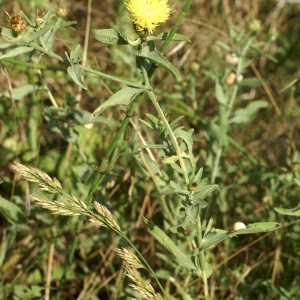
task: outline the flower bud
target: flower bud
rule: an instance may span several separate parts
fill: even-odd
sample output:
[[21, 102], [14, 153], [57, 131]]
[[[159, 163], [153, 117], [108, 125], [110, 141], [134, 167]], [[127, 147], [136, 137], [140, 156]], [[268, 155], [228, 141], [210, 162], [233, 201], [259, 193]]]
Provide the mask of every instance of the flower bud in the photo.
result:
[[234, 65], [238, 64], [239, 60], [239, 57], [234, 53], [229, 53], [231, 54], [227, 54], [225, 58], [226, 62], [232, 65]]
[[18, 34], [25, 31], [26, 29], [26, 22], [24, 18], [19, 15], [15, 14], [11, 16], [6, 12], [6, 13], [8, 17], [8, 21], [10, 21], [10, 27], [14, 32]]
[[36, 25], [38, 28], [41, 27], [41, 26], [44, 22], [44, 13], [42, 12], [38, 12], [35, 19]]
[[257, 19], [252, 19], [254, 20], [251, 20], [249, 24], [249, 28], [250, 32], [255, 33], [260, 30], [261, 26], [261, 21]]
[[68, 7], [66, 5], [60, 4], [59, 4], [56, 10], [57, 17], [58, 16], [62, 18], [66, 17], [68, 13]]
[[234, 83], [236, 79], [236, 74], [232, 72], [226, 77], [226, 81], [225, 79], [227, 85], [230, 85], [234, 84]]

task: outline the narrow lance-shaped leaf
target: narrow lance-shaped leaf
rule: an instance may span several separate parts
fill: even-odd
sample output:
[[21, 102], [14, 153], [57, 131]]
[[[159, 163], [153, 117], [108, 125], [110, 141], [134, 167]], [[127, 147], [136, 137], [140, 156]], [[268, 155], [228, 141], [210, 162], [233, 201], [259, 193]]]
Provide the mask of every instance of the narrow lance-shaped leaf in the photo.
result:
[[21, 87], [15, 88], [10, 91], [8, 91], [8, 90], [1, 93], [0, 92], [0, 97], [5, 97], [9, 98], [12, 96], [14, 100], [20, 100], [30, 94], [44, 89], [43, 87], [40, 87], [36, 85], [34, 85], [28, 84], [30, 85], [25, 85]]
[[258, 100], [250, 102], [245, 108], [244, 108], [236, 110], [230, 119], [230, 123], [242, 124], [244, 123], [245, 124], [252, 120], [251, 119], [257, 112], [258, 110], [262, 108], [266, 108], [268, 105], [268, 103], [266, 101], [262, 100]]
[[[169, 33], [168, 32], [164, 32], [162, 33], [157, 36], [151, 36], [146, 39], [148, 40], [166, 40], [166, 37], [167, 39]], [[191, 40], [187, 37], [183, 35], [175, 33], [173, 37], [172, 36], [172, 41], [182, 41], [191, 42]]]
[[0, 211], [4, 218], [9, 222], [13, 224], [25, 224], [27, 221], [23, 211], [22, 211], [20, 207], [8, 200], [7, 200], [0, 196]]
[[174, 134], [176, 138], [182, 138], [185, 142], [189, 150], [189, 153], [192, 153], [192, 147], [193, 143], [192, 134], [193, 130], [186, 131], [179, 128], [178, 128], [174, 130]]
[[218, 188], [218, 185], [214, 184], [212, 185], [200, 185], [199, 187], [194, 194], [195, 198], [202, 199], [206, 198], [206, 197], [216, 189]]
[[224, 240], [229, 237], [234, 237], [240, 235], [247, 234], [251, 234], [276, 230], [280, 225], [279, 223], [273, 222], [256, 222], [258, 223], [249, 224], [246, 228], [239, 230], [233, 231], [229, 231], [218, 229], [213, 229], [203, 238], [203, 242], [201, 250], [203, 251], [211, 246], [216, 244]]
[[175, 256], [178, 262], [181, 266], [186, 268], [189, 270], [193, 270], [197, 269], [197, 268], [191, 259], [183, 253], [181, 251], [175, 244], [159, 227], [152, 223], [144, 217], [143, 218], [144, 221], [148, 227], [149, 232], [153, 235], [156, 240], [170, 252]]
[[67, 68], [68, 73], [75, 83], [80, 87], [84, 89], [88, 89], [87, 88], [83, 82], [81, 78], [81, 75], [80, 68], [79, 64], [74, 64]]
[[138, 55], [141, 57], [148, 59], [153, 62], [159, 65], [160, 65], [169, 71], [175, 76], [178, 81], [181, 81], [181, 76], [177, 69], [159, 52], [156, 50], [154, 51], [149, 52], [147, 51], [143, 51]]
[[118, 45], [125, 45], [129, 43], [126, 40], [117, 30], [113, 29], [99, 29], [101, 30], [96, 30], [95, 34], [95, 38], [99, 41], [107, 44]]
[[60, 26], [56, 26], [52, 28], [45, 34], [40, 38], [41, 43], [44, 48], [49, 51], [50, 50], [52, 49], [53, 44], [54, 34], [59, 27]]
[[45, 27], [39, 30], [29, 34], [24, 37], [25, 42], [28, 43], [29, 43], [44, 35], [49, 31], [53, 29], [53, 24], [51, 21], [51, 24], [49, 24]]
[[27, 53], [33, 51], [34, 49], [33, 47], [21, 46], [16, 48], [15, 48], [11, 50], [5, 54], [0, 56], [0, 60], [2, 59], [9, 58], [17, 56], [21, 54]]
[[280, 214], [285, 215], [296, 216], [300, 217], [300, 205], [292, 209], [279, 208], [279, 207], [274, 208], [275, 211]]
[[95, 118], [96, 117], [109, 107], [119, 105], [127, 105], [134, 100], [136, 96], [144, 91], [144, 89], [134, 87], [126, 86], [117, 92], [102, 104], [92, 113], [92, 115], [91, 119]]

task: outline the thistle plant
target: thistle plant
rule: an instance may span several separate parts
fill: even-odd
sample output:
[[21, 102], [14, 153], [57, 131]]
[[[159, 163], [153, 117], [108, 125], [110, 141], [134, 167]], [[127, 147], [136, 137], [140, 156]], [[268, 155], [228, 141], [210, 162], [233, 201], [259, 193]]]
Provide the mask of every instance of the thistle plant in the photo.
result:
[[[166, 22], [173, 10], [166, 0], [129, 0], [124, 3], [130, 13], [130, 18], [137, 38], [133, 40], [124, 36], [115, 29], [100, 29], [95, 32], [95, 37], [99, 42], [122, 47], [133, 47], [136, 52], [136, 66], [141, 76], [134, 81], [123, 79], [83, 66], [81, 62], [79, 45], [62, 57], [52, 51], [54, 33], [58, 28], [73, 24], [64, 21], [50, 11], [45, 14], [43, 22], [34, 23], [22, 12], [18, 12], [27, 22], [29, 29], [24, 32], [14, 32], [13, 28], [3, 30], [2, 35], [13, 49], [0, 56], [0, 60], [12, 62], [12, 58], [20, 54], [35, 52], [49, 56], [67, 65], [65, 71], [80, 88], [87, 89], [87, 85], [82, 79], [82, 74], [91, 74], [120, 83], [124, 86], [88, 115], [88, 121], [76, 121], [82, 125], [93, 122], [97, 122], [104, 111], [118, 105], [126, 105], [127, 109], [123, 120], [109, 147], [99, 163], [98, 171], [93, 174], [88, 183], [88, 192], [84, 200], [65, 191], [57, 179], [51, 178], [44, 172], [36, 168], [28, 167], [16, 162], [13, 166], [14, 170], [22, 175], [26, 180], [38, 183], [43, 191], [59, 194], [63, 198], [55, 201], [42, 197], [32, 196], [36, 203], [56, 214], [70, 216], [79, 216], [76, 231], [80, 233], [85, 217], [91, 222], [109, 228], [124, 240], [129, 248], [116, 249], [116, 253], [124, 260], [126, 274], [133, 281], [130, 286], [139, 298], [146, 299], [171, 299], [172, 295], [168, 293], [151, 267], [138, 249], [138, 245], [133, 244], [109, 209], [101, 203], [101, 199], [93, 199], [94, 193], [112, 171], [130, 142], [129, 123], [141, 101], [149, 101], [154, 108], [157, 115], [147, 114], [147, 120], [140, 119], [141, 123], [159, 136], [161, 142], [154, 145], [146, 144], [140, 149], [155, 149], [162, 167], [169, 170], [168, 176], [160, 176], [158, 169], [152, 172], [151, 176], [159, 193], [164, 185], [172, 192], [168, 202], [166, 195], [161, 195], [161, 203], [168, 228], [161, 228], [145, 217], [143, 219], [150, 233], [168, 252], [178, 267], [186, 270], [192, 277], [201, 278], [200, 297], [207, 299], [214, 298], [209, 292], [208, 279], [213, 271], [206, 254], [212, 246], [230, 237], [274, 230], [279, 226], [276, 222], [261, 222], [247, 225], [237, 230], [217, 229], [213, 227], [213, 216], [208, 215], [204, 223], [203, 216], [208, 204], [205, 198], [219, 187], [213, 182], [202, 178], [203, 168], [199, 166], [194, 155], [193, 136], [193, 129], [186, 129], [179, 124], [181, 117], [172, 120], [172, 116], [167, 117], [156, 97], [155, 87], [150, 84], [155, 71], [163, 68], [172, 74], [177, 82], [181, 81], [180, 73], [163, 54], [171, 41], [191, 42], [187, 37], [175, 33], [193, 0], [187, 0], [170, 32], [157, 33], [160, 24]], [[59, 300], [78, 242], [78, 237], [74, 239], [64, 272], [60, 288], [56, 296]], [[141, 268], [145, 270], [154, 278], [155, 285], [147, 282], [137, 270]], [[196, 295], [187, 295], [185, 291], [174, 284], [183, 298], [192, 297], [196, 299]], [[220, 153], [215, 159], [215, 165], [212, 177], [216, 176]], [[190, 234], [189, 240], [182, 240], [182, 231]], [[176, 236], [184, 242], [180, 247], [173, 240]], [[157, 51], [157, 41], [164, 41], [162, 48]], [[57, 103], [51, 97], [53, 107], [58, 108]], [[7, 293], [10, 294], [19, 277]], [[163, 182], [161, 187], [158, 183], [158, 178]], [[47, 245], [46, 249], [50, 247], [54, 240]], [[81, 153], [82, 160], [87, 158]], [[37, 63], [34, 68], [40, 68]]]

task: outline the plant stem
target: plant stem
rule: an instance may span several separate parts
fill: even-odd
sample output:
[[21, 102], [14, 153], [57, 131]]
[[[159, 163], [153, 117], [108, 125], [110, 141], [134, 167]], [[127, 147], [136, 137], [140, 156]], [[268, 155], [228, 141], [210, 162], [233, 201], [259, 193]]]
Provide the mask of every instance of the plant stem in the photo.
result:
[[186, 173], [187, 172], [186, 168], [182, 155], [181, 151], [177, 142], [177, 140], [163, 112], [154, 94], [151, 90], [147, 90], [146, 92], [159, 115], [160, 118], [163, 123], [165, 129], [169, 135], [173, 145], [176, 153], [179, 158], [180, 165], [182, 170]]
[[143, 86], [141, 84], [139, 81], [138, 83], [127, 80], [119, 77], [106, 74], [95, 70], [87, 67], [85, 66], [79, 65], [80, 69], [85, 71], [99, 76], [103, 78], [113, 80], [113, 81], [128, 85], [129, 86], [135, 87], [139, 88]]
[[168, 219], [172, 225], [175, 225], [174, 220], [174, 216], [171, 212], [167, 204], [166, 198], [166, 194], [162, 192], [162, 191], [157, 181], [156, 176], [148, 164], [144, 156], [143, 151], [140, 151], [139, 153], [142, 161], [150, 175], [152, 179], [157, 191], [160, 196], [160, 201], [162, 204], [163, 209], [166, 214]]
[[199, 253], [200, 265], [201, 270], [202, 274], [203, 283], [204, 293], [205, 299], [209, 299], [208, 285], [206, 269], [206, 263], [205, 254], [203, 250], [201, 250], [203, 242], [202, 231], [201, 219], [200, 216], [197, 219], [197, 237]]
[[58, 66], [53, 66], [45, 65], [34, 63], [30, 63], [11, 58], [6, 58], [1, 61], [16, 65], [23, 66], [23, 67], [36, 69], [43, 70], [64, 71], [65, 73], [67, 70], [66, 68]]
[[[236, 72], [237, 76], [241, 75], [242, 71], [244, 67], [243, 66], [245, 61], [244, 60], [245, 55], [252, 43], [253, 38], [249, 38], [246, 43], [241, 52], [241, 58], [240, 58], [236, 68]], [[235, 85], [232, 93], [231, 98], [228, 104], [227, 115], [228, 120], [230, 116], [232, 111], [232, 108], [236, 99], [239, 86], [237, 85]]]
[[33, 42], [30, 42], [28, 45], [28, 46], [33, 48], [43, 53], [47, 54], [47, 55], [60, 61], [68, 64], [68, 61], [60, 56], [50, 51], [49, 51], [46, 49]]

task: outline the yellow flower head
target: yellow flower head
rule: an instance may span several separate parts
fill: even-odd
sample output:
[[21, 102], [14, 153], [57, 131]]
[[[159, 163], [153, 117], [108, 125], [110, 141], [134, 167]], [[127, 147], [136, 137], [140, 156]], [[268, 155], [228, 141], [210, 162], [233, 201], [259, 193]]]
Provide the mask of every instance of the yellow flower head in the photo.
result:
[[164, 23], [169, 17], [171, 12], [172, 12], [170, 7], [168, 4], [168, 0], [126, 0], [125, 4], [127, 8], [131, 14], [130, 18], [133, 22], [135, 31], [141, 36], [147, 36], [150, 34], [152, 34], [156, 26], [157, 26], [161, 23]]

